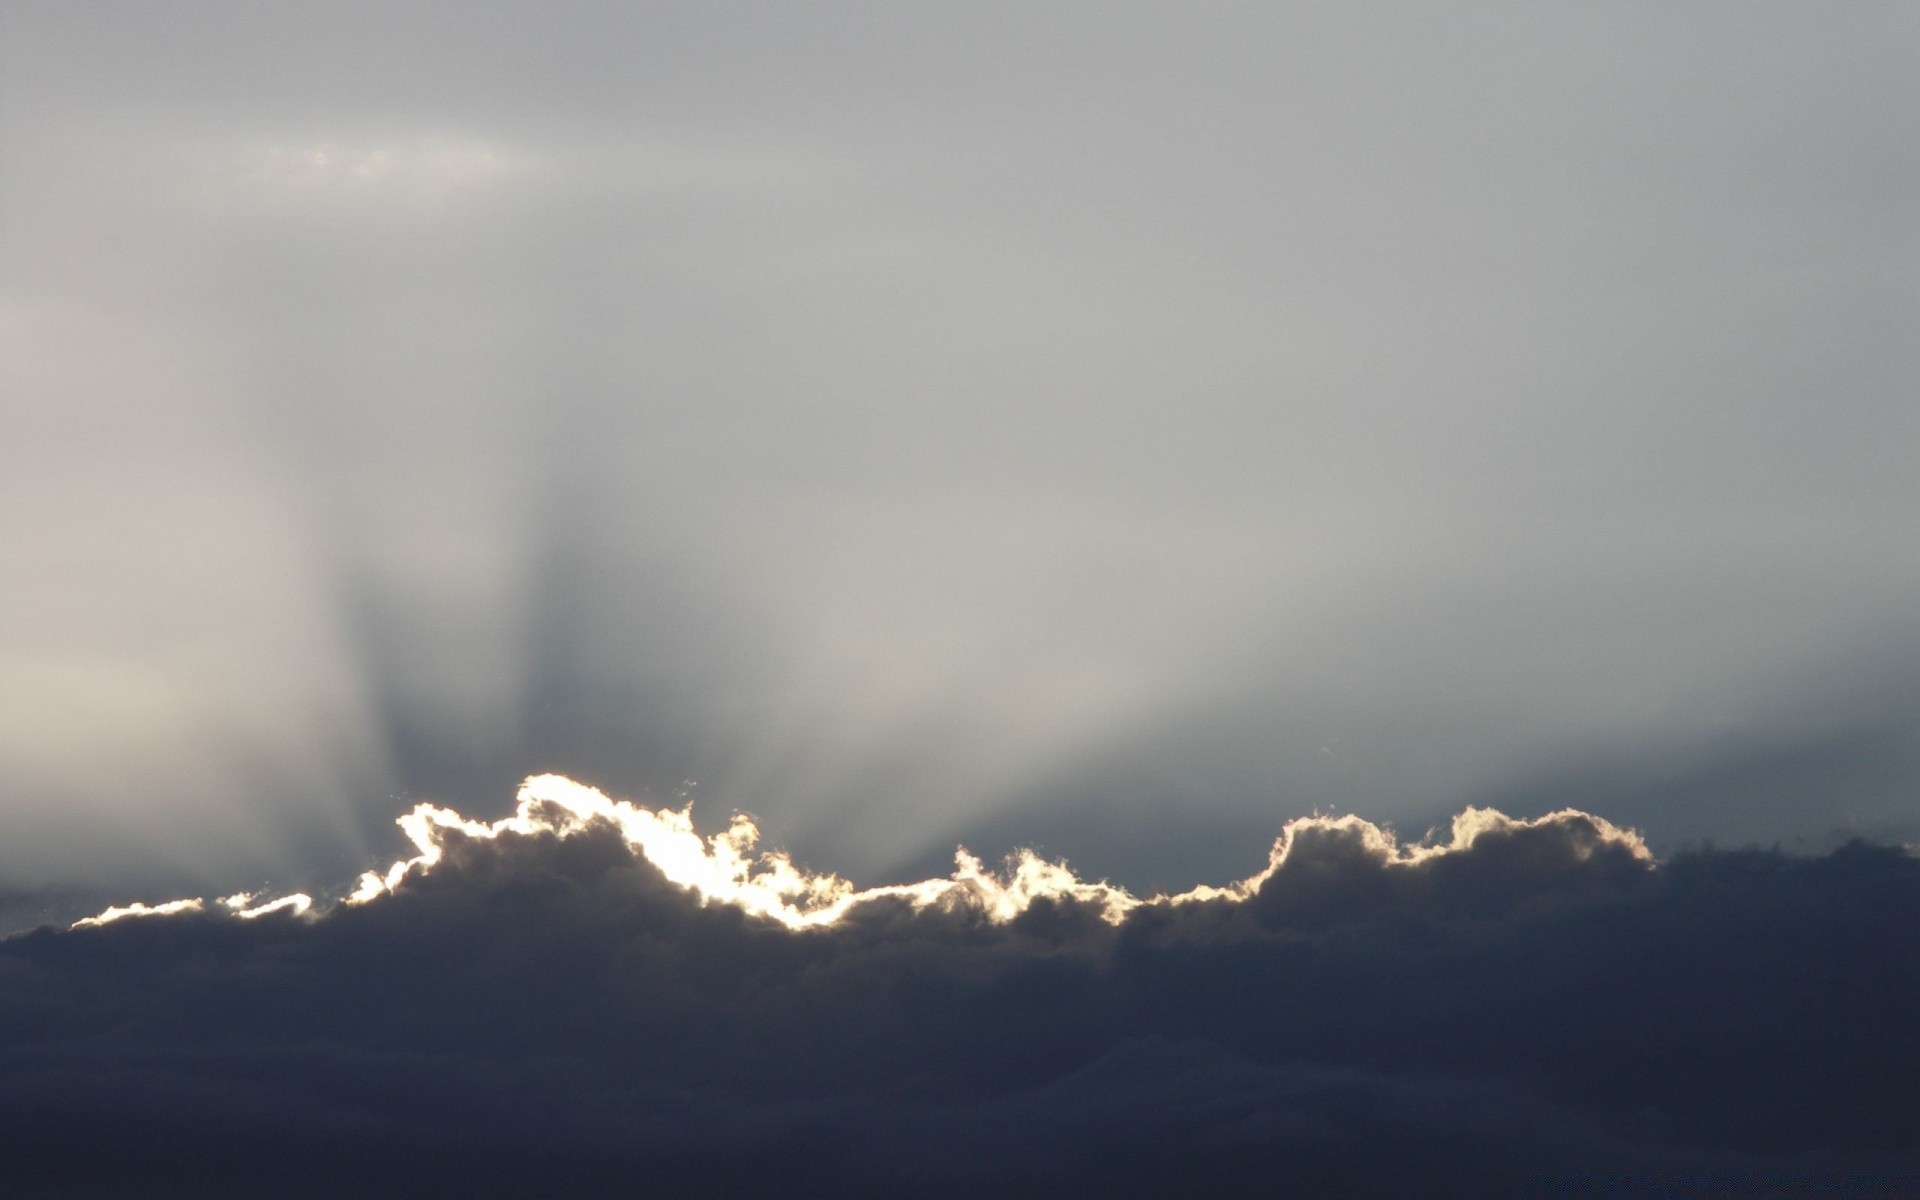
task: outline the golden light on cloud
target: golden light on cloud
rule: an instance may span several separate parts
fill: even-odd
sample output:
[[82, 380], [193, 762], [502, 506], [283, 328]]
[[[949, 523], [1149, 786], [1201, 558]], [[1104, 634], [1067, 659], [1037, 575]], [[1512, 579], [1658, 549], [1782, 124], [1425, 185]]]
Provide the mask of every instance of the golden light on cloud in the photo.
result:
[[258, 904], [253, 904], [254, 896], [249, 893], [241, 893], [222, 899], [222, 903], [239, 919], [253, 919], [273, 913], [284, 912], [294, 916], [305, 915], [313, 905], [311, 897], [303, 893], [293, 893]]
[[440, 861], [448, 835], [492, 839], [505, 834], [570, 836], [599, 821], [615, 826], [629, 845], [670, 881], [697, 894], [704, 903], [727, 903], [795, 929], [830, 924], [860, 902], [900, 897], [918, 907], [955, 903], [973, 906], [994, 920], [1010, 920], [1041, 896], [1097, 902], [1115, 920], [1141, 902], [1113, 884], [1081, 882], [1065, 865], [1049, 863], [1026, 850], [1015, 856], [1005, 877], [993, 874], [963, 848], [956, 853], [956, 870], [950, 878], [860, 890], [838, 875], [806, 872], [784, 852], [759, 850], [760, 830], [751, 818], [737, 813], [725, 831], [703, 838], [693, 827], [690, 809], [653, 809], [605, 794], [560, 775], [530, 777], [520, 788], [515, 815], [490, 824], [472, 821], [451, 810], [423, 803], [398, 821], [420, 853], [379, 872], [364, 873], [347, 903], [367, 903], [400, 886], [411, 873], [429, 871]]
[[76, 921], [72, 927], [102, 926], [125, 918], [174, 915], [189, 912], [196, 912], [204, 909], [204, 900], [200, 898], [180, 899], [151, 906], [137, 902], [122, 906], [111, 907], [94, 916]]
[[[1260, 872], [1233, 884], [1143, 899], [1110, 882], [1082, 880], [1067, 866], [1022, 849], [1009, 857], [996, 873], [963, 847], [956, 851], [955, 871], [946, 878], [860, 890], [839, 875], [807, 872], [783, 852], [760, 849], [760, 831], [751, 817], [736, 813], [724, 831], [703, 837], [694, 827], [690, 807], [658, 809], [624, 800], [558, 774], [543, 774], [522, 783], [513, 815], [490, 823], [472, 820], [449, 808], [422, 803], [397, 821], [418, 852], [379, 871], [365, 871], [342, 904], [372, 904], [439, 866], [453, 841], [542, 836], [568, 838], [598, 827], [615, 829], [633, 853], [705, 904], [725, 904], [796, 930], [833, 924], [861, 904], [892, 899], [922, 908], [957, 908], [1004, 924], [1044, 901], [1090, 906], [1115, 925], [1141, 906], [1246, 900], [1287, 867], [1306, 839], [1337, 838], [1385, 869], [1403, 869], [1469, 850], [1481, 839], [1555, 825], [1563, 836], [1555, 840], [1582, 861], [1604, 845], [1650, 864], [1653, 858], [1638, 834], [1591, 815], [1568, 809], [1526, 821], [1489, 809], [1471, 807], [1453, 819], [1447, 840], [1403, 845], [1392, 832], [1356, 816], [1309, 816], [1287, 822]], [[126, 917], [221, 911], [243, 920], [279, 913], [295, 917], [318, 915], [310, 895], [296, 893], [265, 900], [245, 891], [223, 898], [215, 911], [198, 898], [111, 908], [74, 926], [100, 926]]]

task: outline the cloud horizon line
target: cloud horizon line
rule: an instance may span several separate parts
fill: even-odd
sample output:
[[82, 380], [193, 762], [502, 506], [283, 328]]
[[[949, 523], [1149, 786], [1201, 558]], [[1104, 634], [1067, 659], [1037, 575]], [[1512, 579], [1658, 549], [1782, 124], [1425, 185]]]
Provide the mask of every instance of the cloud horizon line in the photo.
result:
[[1451, 819], [1442, 838], [1437, 827], [1415, 841], [1402, 841], [1390, 827], [1352, 814], [1315, 813], [1288, 819], [1271, 845], [1263, 868], [1236, 882], [1140, 896], [1105, 879], [1084, 880], [1066, 863], [1021, 846], [1003, 856], [997, 871], [961, 844], [950, 876], [860, 889], [838, 873], [808, 871], [782, 849], [763, 849], [757, 819], [735, 810], [725, 830], [704, 836], [693, 826], [691, 801], [680, 807], [649, 807], [554, 772], [528, 776], [517, 791], [514, 814], [489, 823], [447, 807], [424, 801], [395, 820], [418, 852], [383, 869], [363, 871], [352, 888], [328, 900], [300, 891], [270, 897], [247, 891], [221, 898], [185, 897], [155, 904], [133, 901], [72, 922], [74, 930], [126, 920], [195, 914], [252, 920], [273, 914], [318, 921], [345, 907], [372, 904], [434, 871], [462, 843], [548, 836], [563, 840], [599, 829], [614, 831], [629, 851], [704, 905], [729, 905], [795, 931], [836, 924], [862, 906], [898, 901], [916, 911], [932, 908], [973, 912], [996, 924], [1014, 921], [1041, 902], [1085, 905], [1113, 926], [1135, 911], [1219, 902], [1242, 905], [1292, 866], [1302, 846], [1338, 846], [1385, 871], [1406, 870], [1450, 856], [1467, 856], [1485, 839], [1553, 839], [1569, 863], [1584, 862], [1599, 852], [1651, 870], [1657, 863], [1642, 834], [1571, 806], [1533, 818], [1514, 818], [1492, 807], [1468, 806]]

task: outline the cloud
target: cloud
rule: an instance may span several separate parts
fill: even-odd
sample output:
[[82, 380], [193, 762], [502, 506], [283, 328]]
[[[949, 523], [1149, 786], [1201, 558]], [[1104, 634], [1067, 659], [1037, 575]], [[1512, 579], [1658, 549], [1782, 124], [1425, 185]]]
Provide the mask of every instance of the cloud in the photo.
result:
[[[1290, 896], [1316, 903], [1355, 887], [1434, 899], [1435, 888], [1460, 887], [1463, 876], [1484, 880], [1476, 890], [1510, 892], [1529, 880], [1506, 880], [1498, 872], [1567, 879], [1592, 870], [1645, 868], [1652, 856], [1638, 834], [1570, 809], [1532, 820], [1516, 820], [1494, 810], [1472, 807], [1454, 819], [1447, 842], [1403, 846], [1391, 832], [1357, 817], [1306, 817], [1289, 822], [1274, 844], [1265, 870], [1228, 887], [1207, 886], [1145, 901], [1108, 882], [1083, 881], [1069, 868], [1024, 849], [1010, 856], [998, 876], [962, 846], [950, 878], [858, 890], [837, 875], [808, 873], [783, 852], [759, 851], [760, 830], [751, 817], [736, 813], [725, 832], [702, 838], [694, 829], [690, 809], [648, 808], [553, 773], [529, 778], [520, 788], [514, 815], [491, 823], [476, 822], [451, 809], [423, 803], [397, 821], [419, 854], [361, 875], [345, 904], [367, 904], [434, 870], [468, 844], [546, 835], [561, 839], [612, 831], [631, 856], [704, 903], [724, 903], [795, 929], [832, 925], [865, 906], [897, 901], [914, 908], [963, 908], [998, 923], [1018, 919], [1039, 904], [1086, 906], [1114, 925], [1144, 904], [1171, 907], [1220, 900], [1284, 907]], [[306, 914], [312, 898], [300, 893], [256, 905], [250, 892], [223, 899], [221, 903], [244, 920], [278, 910]], [[75, 923], [76, 928], [134, 916], [168, 915], [203, 908], [202, 899], [115, 907]]]
[[0, 1178], [29, 1193], [106, 1194], [155, 1177], [210, 1191], [311, 1190], [618, 1193], [642, 1186], [679, 1194], [1058, 1193], [1268, 1195], [1277, 1190], [1504, 1194], [1531, 1191], [1543, 1172], [1743, 1178], [1920, 1178], [1919, 1048], [1907, 1033], [1920, 992], [1920, 859], [1901, 849], [1856, 842], [1821, 858], [1712, 850], [1655, 862], [1635, 834], [1573, 809], [1530, 821], [1469, 809], [1440, 837], [1409, 845], [1357, 817], [1309, 817], [1286, 826], [1262, 869], [1237, 884], [1142, 898], [1027, 854], [993, 872], [963, 851], [950, 878], [862, 890], [762, 849], [747, 818], [703, 836], [685, 811], [655, 810], [551, 775], [528, 780], [512, 815], [490, 824], [424, 805], [405, 820], [418, 852], [337, 901], [124, 906], [66, 931], [48, 928], [0, 942], [0, 1115], [17, 1134], [0, 1147]]
[[201, 910], [204, 906], [204, 901], [198, 897], [171, 901], [151, 906], [137, 901], [128, 905], [110, 907], [95, 916], [84, 918], [74, 923], [74, 928], [103, 925], [129, 917], [168, 916], [184, 912]]

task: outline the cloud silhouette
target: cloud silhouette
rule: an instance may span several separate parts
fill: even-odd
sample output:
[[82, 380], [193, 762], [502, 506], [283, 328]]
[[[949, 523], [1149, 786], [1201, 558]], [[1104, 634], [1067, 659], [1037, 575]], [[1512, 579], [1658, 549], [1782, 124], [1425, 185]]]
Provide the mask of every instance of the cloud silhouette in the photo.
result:
[[1469, 809], [1442, 838], [1411, 845], [1354, 816], [1290, 822], [1260, 872], [1235, 885], [1142, 899], [1027, 854], [992, 872], [964, 853], [951, 878], [863, 890], [759, 849], [749, 820], [703, 837], [682, 811], [646, 809], [551, 775], [527, 781], [514, 815], [490, 825], [424, 805], [405, 821], [420, 854], [313, 908], [267, 898], [138, 907], [0, 941], [0, 1176], [20, 1195], [119, 1194], [163, 1180], [183, 1193], [756, 1194], [1211, 1194], [1589, 1194], [1666, 1179], [1757, 1193], [1920, 1181], [1920, 1043], [1911, 1034], [1920, 988], [1920, 859], [1899, 848], [1855, 842], [1822, 858], [1704, 850], [1656, 864], [1635, 834], [1571, 809], [1529, 822]]

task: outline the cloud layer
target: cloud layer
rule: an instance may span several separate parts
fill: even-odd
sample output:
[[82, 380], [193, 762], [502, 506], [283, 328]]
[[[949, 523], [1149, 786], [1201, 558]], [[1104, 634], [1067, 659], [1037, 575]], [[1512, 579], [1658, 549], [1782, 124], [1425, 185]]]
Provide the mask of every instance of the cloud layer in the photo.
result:
[[1740, 1179], [1760, 1194], [1812, 1179], [1920, 1179], [1920, 1046], [1910, 1033], [1920, 985], [1920, 860], [1897, 848], [1855, 843], [1822, 858], [1709, 850], [1655, 863], [1635, 835], [1573, 810], [1530, 822], [1469, 810], [1442, 840], [1410, 846], [1351, 816], [1291, 822], [1259, 872], [1234, 886], [1142, 899], [1027, 855], [991, 872], [964, 856], [951, 879], [861, 891], [760, 851], [748, 821], [703, 838], [679, 812], [648, 810], [551, 776], [529, 781], [515, 815], [490, 826], [423, 805], [407, 822], [421, 852], [331, 905], [203, 904], [0, 941], [0, 1177], [27, 1194], [109, 1194], [158, 1177], [193, 1191], [388, 1194], [414, 1189], [589, 1194], [1050, 1193], [1269, 1195], [1288, 1188], [1337, 1193], [1502, 1194], [1660, 1178]]

